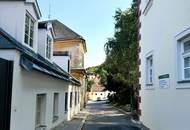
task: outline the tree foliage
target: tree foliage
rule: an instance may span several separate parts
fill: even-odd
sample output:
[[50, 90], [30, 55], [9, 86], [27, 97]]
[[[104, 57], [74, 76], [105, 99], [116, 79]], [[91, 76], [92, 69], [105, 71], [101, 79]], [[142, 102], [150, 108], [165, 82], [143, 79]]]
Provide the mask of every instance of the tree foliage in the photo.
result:
[[96, 71], [101, 77], [101, 82], [106, 88], [108, 90], [116, 92], [115, 97], [116, 102], [122, 104], [127, 104], [131, 103], [134, 107], [135, 110], [136, 102], [135, 104], [136, 99], [135, 95], [137, 80], [137, 59], [138, 54], [137, 35], [137, 4], [137, 0], [133, 0], [132, 4], [130, 8], [124, 11], [119, 10], [121, 9], [116, 10], [115, 17], [114, 15], [115, 23], [115, 33], [113, 37], [108, 39], [108, 40], [105, 45], [106, 59], [106, 60], [102, 65], [98, 66]]

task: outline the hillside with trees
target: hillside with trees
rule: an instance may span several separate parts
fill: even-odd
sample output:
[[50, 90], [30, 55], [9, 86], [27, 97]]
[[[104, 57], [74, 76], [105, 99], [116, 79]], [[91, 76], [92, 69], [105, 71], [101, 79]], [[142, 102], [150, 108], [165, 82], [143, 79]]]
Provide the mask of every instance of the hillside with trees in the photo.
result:
[[138, 90], [137, 89], [137, 81], [138, 77], [137, 76], [138, 72], [137, 68], [138, 55], [137, 34], [137, 0], [133, 0], [132, 4], [130, 8], [124, 11], [120, 10], [121, 9], [116, 10], [115, 17], [114, 15], [115, 23], [115, 33], [113, 37], [109, 38], [105, 45], [106, 59], [104, 63], [102, 65], [95, 67], [88, 68], [87, 71], [88, 72], [98, 73], [101, 77], [101, 82], [105, 87], [107, 90], [116, 92], [115, 94], [110, 97], [110, 102], [119, 104], [120, 105], [124, 105], [129, 104], [131, 105], [131, 109], [132, 111], [137, 109], [137, 98], [136, 94]]

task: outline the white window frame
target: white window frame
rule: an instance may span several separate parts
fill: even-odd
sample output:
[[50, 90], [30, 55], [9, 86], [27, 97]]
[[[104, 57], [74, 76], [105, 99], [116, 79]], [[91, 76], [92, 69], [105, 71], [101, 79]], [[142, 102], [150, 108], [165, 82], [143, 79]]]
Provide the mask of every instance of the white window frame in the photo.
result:
[[48, 35], [47, 34], [46, 45], [46, 57], [49, 61], [51, 59], [52, 47], [52, 38]]
[[188, 52], [184, 52], [184, 43], [188, 41], [190, 41], [190, 37], [187, 38], [181, 41], [180, 45], [181, 47], [181, 55], [180, 53], [181, 59], [180, 58], [181, 62], [181, 67], [182, 71], [181, 69], [182, 74], [181, 77], [182, 75], [182, 80], [190, 80], [190, 78], [185, 78], [185, 69], [186, 69], [190, 68], [190, 66], [185, 68], [184, 61], [185, 58], [190, 57], [190, 51]]
[[174, 41], [175, 39], [176, 50], [175, 55], [177, 59], [176, 60], [176, 76], [177, 74], [176, 81], [177, 79], [176, 89], [189, 89], [190, 87], [190, 79], [184, 79], [184, 69], [183, 71], [184, 62], [182, 58], [183, 58], [182, 56], [183, 48], [182, 50], [183, 45], [182, 45], [185, 41], [190, 40], [190, 26], [188, 27], [182, 31], [180, 32], [176, 35], [175, 34], [175, 38]]
[[[34, 32], [35, 28], [35, 21], [33, 17], [27, 12], [26, 11], [25, 18], [25, 26], [24, 37], [24, 41], [25, 45], [29, 47], [29, 48], [33, 48], [34, 46], [34, 38], [35, 30]], [[32, 24], [33, 22], [33, 33], [31, 37], [31, 32]], [[29, 21], [28, 25], [27, 24], [26, 22], [26, 18], [28, 17]], [[28, 34], [26, 32], [26, 25], [27, 27], [28, 26]], [[26, 37], [27, 35], [28, 39], [27, 42], [25, 42]], [[32, 44], [30, 43], [30, 39], [32, 39]]]
[[[154, 87], [154, 58], [153, 51], [152, 51], [148, 53], [147, 53], [145, 57], [145, 63], [146, 61], [145, 70], [145, 78], [146, 76], [145, 83], [146, 89], [153, 89]], [[151, 68], [152, 72], [152, 82], [150, 82], [150, 76], [149, 71]], [[149, 69], [149, 61], [150, 57], [152, 60], [152, 67]]]
[[[36, 113], [35, 124], [35, 128], [36, 130], [46, 128], [45, 122], [46, 118], [46, 102], [47, 98], [46, 100], [46, 94], [37, 94], [36, 97]], [[38, 124], [37, 120], [38, 120], [37, 118], [40, 114], [40, 119], [39, 120], [40, 120]], [[40, 102], [42, 104], [37, 104]], [[37, 110], [40, 109], [39, 111]], [[39, 101], [40, 100], [42, 101]], [[38, 108], [39, 107], [41, 108]]]
[[59, 118], [59, 93], [57, 92], [53, 94], [53, 122], [57, 121]]
[[[190, 40], [190, 27], [187, 27], [187, 28], [180, 32], [176, 35], [175, 36], [175, 42], [177, 47], [176, 52], [177, 50], [176, 54], [177, 60], [176, 58], [177, 70], [176, 72], [178, 83], [190, 83], [190, 79], [185, 79], [184, 76], [184, 63], [183, 56], [188, 56], [188, 54], [186, 54], [182, 55], [184, 50], [183, 49], [183, 43]], [[181, 85], [179, 88], [182, 88]], [[178, 84], [177, 87], [178, 88]], [[190, 88], [189, 86], [188, 88]]]
[[145, 1], [144, 5], [143, 14], [146, 15], [151, 7], [153, 3], [153, 0], [143, 0]]

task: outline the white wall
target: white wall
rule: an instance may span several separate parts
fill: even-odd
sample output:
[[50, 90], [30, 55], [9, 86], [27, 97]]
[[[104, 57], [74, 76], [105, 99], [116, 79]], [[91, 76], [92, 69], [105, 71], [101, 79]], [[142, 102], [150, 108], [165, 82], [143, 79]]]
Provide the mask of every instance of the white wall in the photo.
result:
[[[153, 0], [153, 4], [149, 11], [148, 11], [146, 15], [142, 14], [141, 19], [142, 26], [141, 29], [141, 39], [140, 43], [141, 49], [141, 55], [140, 53], [141, 63], [140, 69], [142, 76], [140, 81], [142, 88], [140, 94], [142, 98], [142, 102], [140, 106], [142, 112], [141, 121], [146, 125], [153, 130], [189, 130], [190, 126], [189, 124], [190, 116], [190, 105], [187, 100], [190, 98], [189, 89], [176, 89], [177, 87], [184, 86], [190, 86], [190, 84], [178, 84], [177, 81], [178, 81], [177, 76], [178, 75], [176, 66], [178, 61], [176, 57], [177, 44], [175, 40], [175, 35], [182, 31], [190, 26], [190, 16], [187, 15], [190, 9], [190, 1], [188, 0], [172, 1], [174, 0]], [[146, 62], [145, 56], [152, 51], [153, 53], [154, 75], [154, 83], [153, 85], [154, 89], [146, 90], [146, 78], [145, 74]], [[170, 88], [164, 89], [159, 88], [159, 83], [158, 76], [162, 75], [164, 74], [170, 74]], [[145, 0], [142, 0], [141, 9], [143, 13], [144, 4]]]
[[[62, 80], [57, 79], [36, 71], [29, 72], [22, 68], [19, 64], [20, 55], [18, 51], [12, 50], [1, 50], [0, 53], [0, 57], [9, 60], [13, 60], [14, 62], [13, 83], [12, 100], [11, 117], [11, 129], [9, 130], [33, 130], [35, 129], [35, 125], [36, 103], [36, 95], [39, 94], [47, 94], [46, 111], [46, 120], [47, 130], [55, 126], [64, 120], [67, 120], [67, 114], [70, 112], [66, 113], [65, 112], [65, 92], [68, 92], [68, 89], [69, 83]], [[58, 92], [59, 94], [59, 118], [56, 122], [52, 123], [53, 117], [53, 96], [54, 92]], [[77, 106], [72, 108], [73, 109], [72, 116], [74, 115], [74, 110], [78, 110]], [[76, 90], [76, 87], [71, 87], [73, 92], [74, 91]], [[69, 102], [68, 100], [68, 104], [69, 106]]]
[[[49, 28], [47, 29], [38, 29], [38, 52], [41, 56], [45, 58], [51, 62], [52, 62], [53, 58], [53, 37], [51, 32]], [[48, 36], [52, 39], [51, 48], [51, 54], [50, 59], [46, 58], [46, 48], [47, 40], [47, 36]]]
[[6, 31], [9, 34], [13, 37], [18, 41], [24, 45], [27, 45], [25, 44], [24, 43], [25, 22], [25, 19], [26, 11], [29, 12], [36, 21], [34, 28], [34, 49], [33, 49], [36, 53], [37, 49], [37, 39], [38, 41], [37, 34], [38, 23], [37, 21], [38, 19], [36, 14], [34, 10], [34, 8], [32, 4], [26, 4], [25, 2], [21, 1], [0, 1], [0, 10], [1, 8], [0, 15], [1, 19], [0, 20], [0, 27]]
[[[80, 110], [80, 101], [76, 103], [78, 104], [76, 106], [75, 103], [75, 93], [76, 91], [79, 95], [80, 91], [80, 88], [74, 85], [70, 84], [69, 86], [68, 95], [68, 100], [69, 98], [68, 103], [68, 115], [67, 119], [70, 120], [72, 119], [74, 115], [78, 113]], [[70, 107], [70, 97], [71, 91], [73, 96], [72, 99], [72, 107]]]
[[105, 91], [103, 92], [89, 92], [90, 96], [89, 94], [90, 98], [90, 100], [96, 101], [99, 97], [100, 99], [101, 100], [107, 100], [108, 99], [108, 95], [111, 94], [113, 94], [113, 92]]
[[70, 57], [68, 56], [53, 56], [53, 61], [57, 64], [64, 70], [67, 72], [68, 72], [68, 62], [70, 59]]
[[46, 55], [46, 46], [47, 36], [46, 29], [38, 29], [38, 52], [41, 56], [45, 57]]

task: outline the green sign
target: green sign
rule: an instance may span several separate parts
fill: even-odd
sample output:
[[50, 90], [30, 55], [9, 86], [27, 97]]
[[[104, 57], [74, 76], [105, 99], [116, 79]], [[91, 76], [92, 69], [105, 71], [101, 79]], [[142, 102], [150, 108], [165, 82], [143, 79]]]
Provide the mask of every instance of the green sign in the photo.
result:
[[159, 79], [162, 79], [169, 78], [169, 74], [164, 74], [166, 75], [161, 75], [160, 74]]

